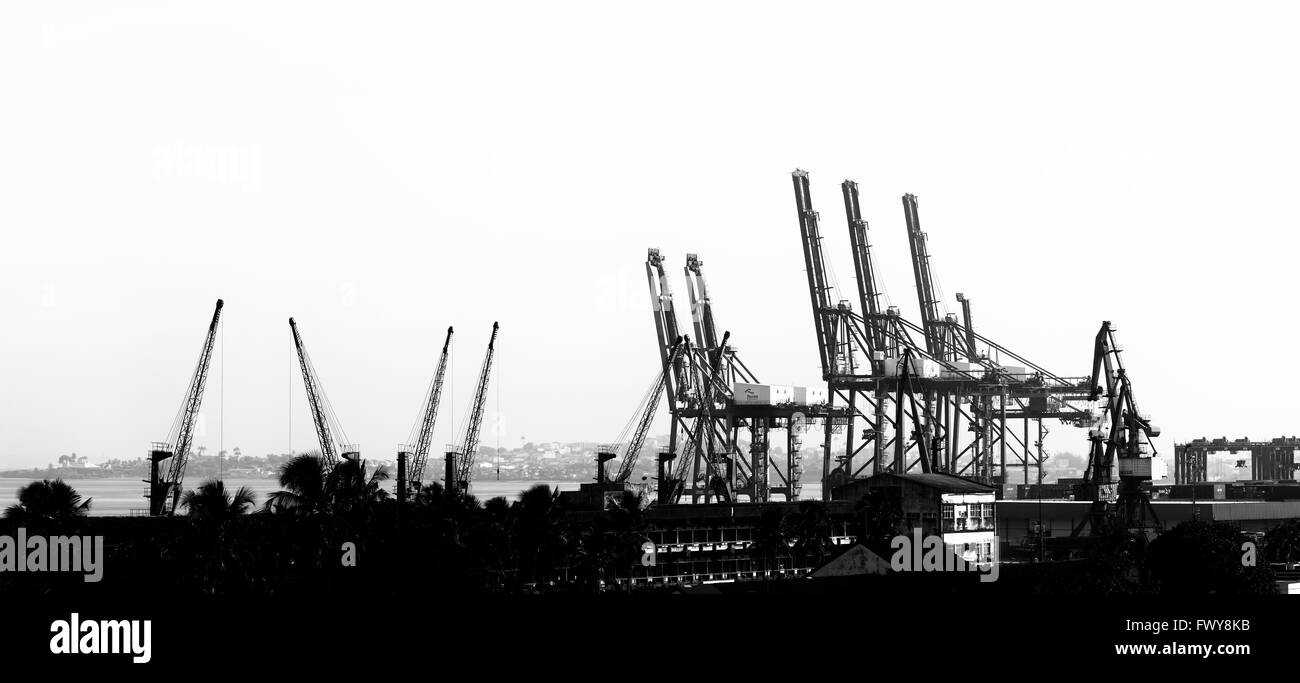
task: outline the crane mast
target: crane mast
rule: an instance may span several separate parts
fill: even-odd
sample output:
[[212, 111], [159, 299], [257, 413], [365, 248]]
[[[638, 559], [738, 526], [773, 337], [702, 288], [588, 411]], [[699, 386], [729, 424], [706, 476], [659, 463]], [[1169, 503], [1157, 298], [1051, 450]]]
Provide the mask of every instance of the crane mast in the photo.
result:
[[[654, 384], [648, 394], [644, 409], [633, 433], [625, 448], [619, 470], [613, 480], [617, 483], [624, 483], [629, 479], [634, 469], [659, 405], [658, 398], [663, 389], [666, 378], [666, 371], [661, 369]], [[674, 343], [669, 359], [671, 364], [677, 357], [682, 347], [682, 340], [680, 336]]]
[[925, 232], [920, 229], [916, 195], [906, 194], [902, 198], [909, 238], [909, 242], [921, 316], [921, 320], [926, 342], [926, 349], [929, 354], [937, 358], [943, 358], [943, 346], [938, 328], [940, 324], [938, 307], [939, 301], [934, 288]]
[[498, 323], [494, 322], [489, 343], [477, 383], [469, 418], [466, 423], [464, 435], [458, 450], [448, 454], [448, 474], [455, 474], [455, 480], [447, 482], [447, 487], [460, 491], [467, 490], [473, 471], [487, 395], [494, 352], [494, 347], [499, 328]]
[[685, 270], [689, 298], [692, 304], [692, 319], [697, 341], [701, 344], [702, 349], [710, 356], [710, 361], [713, 362], [712, 356], [721, 352], [718, 341], [711, 302], [702, 269], [702, 263], [697, 254], [688, 254]]
[[674, 413], [678, 397], [685, 397], [690, 388], [689, 374], [686, 370], [685, 356], [679, 355], [673, 363], [669, 363], [670, 348], [674, 341], [682, 336], [679, 331], [671, 286], [663, 265], [664, 261], [659, 249], [649, 248], [647, 255], [646, 268], [648, 281], [652, 297], [652, 310], [655, 320], [660, 357], [665, 367], [672, 367], [672, 373], [665, 385], [665, 394]]
[[[327, 466], [332, 467], [339, 462], [339, 446], [332, 433], [332, 426], [337, 426], [337, 420], [333, 415], [320, 383], [318, 376], [302, 342], [301, 336], [295, 320], [291, 317], [289, 321], [314, 423], [323, 458]], [[351, 459], [359, 459], [358, 449], [354, 446], [343, 446], [343, 457]]]
[[812, 207], [809, 174], [800, 168], [792, 173], [799, 223], [817, 339], [824, 379], [828, 380], [840, 370], [835, 320], [829, 297], [831, 288], [827, 280], [818, 222], [819, 215]]
[[885, 323], [881, 320], [880, 293], [877, 286], [873, 261], [867, 236], [868, 223], [862, 218], [859, 199], [859, 192], [857, 183], [851, 180], [844, 180], [841, 186], [849, 228], [856, 279], [862, 313], [872, 345], [871, 351], [886, 351]]
[[[195, 426], [200, 409], [224, 301], [219, 299], [216, 304], [202, 348], [181, 408], [173, 425], [169, 442], [155, 444], [151, 451], [151, 465], [148, 495], [151, 515], [167, 515], [173, 513], [179, 502], [182, 481], [189, 457]], [[170, 458], [171, 462], [164, 477], [160, 475], [160, 463]]]
[[1103, 408], [1088, 433], [1092, 445], [1084, 479], [1076, 498], [1092, 500], [1092, 513], [1073, 530], [1077, 536], [1085, 525], [1091, 524], [1095, 534], [1099, 527], [1120, 522], [1128, 530], [1144, 530], [1159, 525], [1159, 519], [1142, 485], [1152, 478], [1150, 466], [1154, 450], [1152, 439], [1160, 435], [1160, 430], [1137, 408], [1130, 381], [1120, 356], [1121, 347], [1117, 342], [1110, 321], [1104, 321], [1095, 341], [1090, 398], [1094, 401], [1105, 398]]
[[978, 354], [976, 343], [976, 338], [973, 327], [970, 299], [960, 292], [958, 292], [955, 297], [962, 307], [962, 314], [965, 331], [965, 337], [970, 361], [977, 361]]
[[431, 387], [425, 401], [425, 406], [419, 425], [417, 438], [410, 448], [410, 470], [406, 472], [402, 483], [413, 489], [418, 489], [422, 482], [437, 416], [449, 358], [450, 344], [454, 330], [449, 325]]

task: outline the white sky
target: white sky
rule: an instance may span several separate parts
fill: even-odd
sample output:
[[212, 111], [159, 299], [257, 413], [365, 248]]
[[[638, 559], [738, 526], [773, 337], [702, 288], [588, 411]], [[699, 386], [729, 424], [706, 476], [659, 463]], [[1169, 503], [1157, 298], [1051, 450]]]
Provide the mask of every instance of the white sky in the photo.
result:
[[[139, 457], [168, 431], [217, 297], [227, 303], [198, 445], [240, 447], [248, 454], [283, 451], [293, 448], [316, 447], [285, 321], [295, 315], [342, 423], [367, 456], [389, 458], [411, 428], [448, 324], [457, 328], [453, 397], [445, 402], [435, 445], [449, 440], [451, 416], [459, 427], [492, 321], [500, 320], [501, 442], [614, 439], [658, 368], [642, 263], [649, 245], [665, 250], [682, 301], [684, 253], [701, 253], [722, 326], [763, 381], [811, 385], [819, 376], [789, 171], [806, 167], [845, 298], [855, 298], [838, 182], [859, 180], [881, 280], [908, 318], [918, 318], [899, 195], [915, 192], [948, 308], [959, 290], [972, 297], [977, 330], [1063, 375], [1087, 374], [1093, 337], [1103, 318], [1116, 323], [1140, 405], [1166, 430], [1159, 449], [1199, 435], [1264, 438], [1297, 431], [1290, 388], [1299, 382], [1291, 311], [1300, 155], [1297, 16], [1287, 4], [1089, 3], [1082, 13], [1058, 4], [772, 3], [622, 5], [542, 3], [235, 3], [193, 7], [162, 3], [6, 4], [0, 23], [0, 468], [41, 465], [73, 450], [92, 459]], [[1084, 433], [1057, 427], [1048, 448], [1083, 452]], [[494, 446], [495, 387], [482, 444]]]

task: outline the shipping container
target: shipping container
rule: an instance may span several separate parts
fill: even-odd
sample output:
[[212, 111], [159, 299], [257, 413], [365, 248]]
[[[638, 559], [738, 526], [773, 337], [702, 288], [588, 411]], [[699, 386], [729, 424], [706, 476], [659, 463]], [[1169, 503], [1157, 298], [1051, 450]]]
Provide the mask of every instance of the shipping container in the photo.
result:
[[794, 387], [789, 385], [769, 385], [770, 395], [770, 405], [779, 405], [793, 403], [794, 399]]
[[795, 398], [794, 387], [787, 385], [778, 385], [756, 384], [737, 382], [733, 387], [733, 399], [736, 405], [767, 405], [772, 406], [793, 403]]
[[771, 394], [769, 385], [736, 382], [733, 388], [733, 399], [736, 405], [766, 405], [770, 404]]
[[980, 378], [983, 374], [983, 368], [979, 364], [963, 361], [949, 361], [949, 364], [954, 368], [950, 370], [945, 367], [941, 372], [941, 377], [953, 379], [963, 379]]
[[[911, 361], [910, 368], [910, 376], [917, 378], [936, 378], [940, 376], [941, 366], [933, 360], [913, 356]], [[901, 375], [902, 366], [901, 359], [896, 357], [886, 357], [884, 371], [885, 377], [897, 377]]]
[[1031, 373], [1025, 366], [1016, 366], [1006, 365], [1001, 367], [1001, 373], [1010, 377], [1015, 380], [1024, 381]]

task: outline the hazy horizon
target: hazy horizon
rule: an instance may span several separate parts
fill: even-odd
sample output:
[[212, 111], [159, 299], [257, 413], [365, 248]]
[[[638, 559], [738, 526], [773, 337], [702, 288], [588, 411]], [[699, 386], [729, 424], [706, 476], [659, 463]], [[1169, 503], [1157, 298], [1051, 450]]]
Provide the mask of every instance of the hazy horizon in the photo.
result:
[[[1289, 86], [1300, 52], [1282, 5], [1172, 8], [1106, 2], [1081, 11], [1032, 3], [916, 5], [866, 4], [618, 7], [600, 3], [316, 7], [308, 14], [252, 2], [198, 8], [148, 2], [126, 9], [86, 3], [75, 9], [16, 4], [0, 11], [0, 181], [6, 245], [0, 252], [0, 470], [42, 465], [72, 451], [94, 460], [140, 457], [168, 432], [217, 298], [226, 302], [196, 445], [272, 454], [317, 448], [286, 321], [294, 315], [337, 415], [365, 457], [390, 459], [413, 425], [448, 325], [455, 326], [454, 361], [433, 450], [459, 430], [493, 321], [502, 325], [482, 445], [614, 439], [659, 368], [643, 265], [648, 246], [666, 254], [684, 329], [690, 325], [682, 270], [687, 252], [700, 253], [722, 328], [763, 382], [816, 386], [820, 377], [789, 172], [807, 168], [841, 297], [856, 301], [839, 181], [858, 180], [879, 278], [907, 319], [919, 318], [899, 196], [916, 193], [946, 307], [956, 313], [956, 291], [971, 297], [975, 330], [1061, 375], [1088, 375], [1094, 337], [1103, 319], [1115, 323], [1138, 403], [1162, 429], [1159, 453], [1198, 436], [1264, 439], [1296, 432], [1283, 391], [1300, 371], [1286, 362], [1292, 324], [1278, 305], [1292, 290], [1300, 95]], [[1085, 432], [1051, 423], [1047, 451], [1085, 452]], [[1239, 402], [1201, 396], [1212, 371], [1229, 373]], [[1215, 311], [1254, 323], [1245, 337], [1206, 325]]]

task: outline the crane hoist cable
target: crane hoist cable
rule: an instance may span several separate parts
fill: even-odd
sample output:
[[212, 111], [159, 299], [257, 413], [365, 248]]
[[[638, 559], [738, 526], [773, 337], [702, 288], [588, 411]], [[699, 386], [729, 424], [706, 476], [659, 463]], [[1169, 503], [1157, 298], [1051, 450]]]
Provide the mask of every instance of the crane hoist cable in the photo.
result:
[[[292, 316], [289, 321], [302, 373], [315, 428], [325, 464], [329, 467], [335, 466], [339, 459], [338, 447], [356, 447], [348, 442], [347, 437], [335, 412], [326, 395], [318, 374], [302, 341], [299, 329]], [[342, 441], [335, 437], [342, 437]]]
[[443, 387], [446, 376], [452, 337], [454, 330], [448, 326], [444, 343], [435, 372], [425, 393], [425, 398], [422, 403], [423, 409], [413, 426], [407, 442], [411, 457], [408, 475], [408, 486], [417, 491], [421, 484], [431, 445], [434, 428], [437, 420]]
[[491, 336], [480, 372], [473, 401], [464, 428], [464, 433], [456, 452], [459, 460], [456, 464], [456, 481], [447, 483], [448, 487], [455, 487], [461, 490], [468, 485], [472, 478], [478, 446], [493, 361], [495, 353], [495, 345], [500, 325], [494, 321]]
[[[151, 467], [149, 496], [151, 515], [172, 514], [179, 502], [184, 474], [188, 461], [208, 374], [224, 302], [218, 299], [200, 353], [181, 405], [169, 431], [167, 443], [158, 445], [151, 454]], [[170, 458], [166, 474], [159, 472], [159, 463]]]
[[[621, 454], [622, 458], [619, 470], [613, 480], [618, 483], [626, 482], [630, 477], [634, 469], [650, 427], [659, 408], [659, 399], [666, 381], [666, 368], [661, 368], [655, 380], [643, 396], [637, 410], [628, 426], [620, 436], [620, 443], [626, 443]], [[674, 342], [669, 358], [669, 368], [680, 351], [683, 339], [679, 338]], [[630, 429], [635, 422], [635, 430]], [[629, 440], [628, 431], [632, 432]]]

